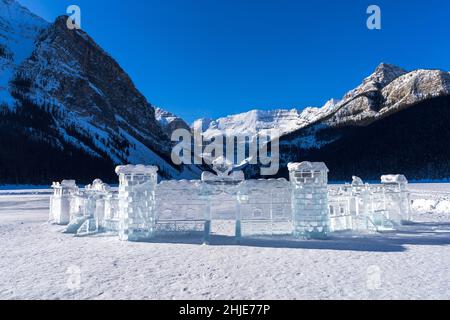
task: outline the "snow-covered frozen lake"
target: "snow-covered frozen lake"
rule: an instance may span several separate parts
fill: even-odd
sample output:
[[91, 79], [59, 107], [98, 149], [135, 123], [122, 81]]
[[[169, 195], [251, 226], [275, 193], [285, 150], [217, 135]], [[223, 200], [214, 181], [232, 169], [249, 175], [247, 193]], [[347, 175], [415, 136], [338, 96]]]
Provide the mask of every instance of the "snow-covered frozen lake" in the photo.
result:
[[115, 237], [100, 235], [94, 237], [78, 238], [60, 233], [62, 227], [48, 225], [49, 190], [0, 190], [0, 299], [415, 299], [450, 299], [450, 184], [414, 184], [409, 187], [413, 192], [414, 223], [395, 233], [371, 235], [340, 235], [326, 241], [298, 241], [290, 239], [268, 240], [246, 240], [240, 245], [235, 245], [233, 238], [223, 234], [215, 234], [209, 247], [180, 239], [157, 243], [139, 243], [121, 242]]

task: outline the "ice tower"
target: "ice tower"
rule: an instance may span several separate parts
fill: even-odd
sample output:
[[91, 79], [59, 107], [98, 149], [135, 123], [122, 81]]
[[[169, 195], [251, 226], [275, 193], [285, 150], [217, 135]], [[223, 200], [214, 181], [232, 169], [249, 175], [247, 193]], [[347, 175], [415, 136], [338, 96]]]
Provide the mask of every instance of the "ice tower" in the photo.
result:
[[71, 217], [71, 201], [72, 197], [78, 190], [75, 180], [64, 180], [60, 183], [55, 181], [52, 186], [54, 192], [50, 199], [50, 212], [49, 221], [53, 223], [61, 225], [65, 225], [69, 224]]
[[389, 219], [398, 225], [410, 221], [410, 198], [408, 190], [408, 181], [404, 175], [385, 175], [381, 177], [381, 181], [384, 187], [385, 193], [385, 206], [387, 211], [388, 219]]
[[300, 163], [289, 163], [288, 168], [290, 173], [291, 195], [292, 199], [291, 201], [293, 218], [294, 232], [294, 236], [309, 239], [321, 239], [326, 238], [329, 232], [328, 187], [327, 189], [328, 177], [328, 169], [324, 163], [319, 163], [304, 162]]
[[138, 241], [149, 239], [154, 236], [156, 227], [155, 200], [155, 191], [157, 183], [157, 174], [158, 168], [153, 166], [135, 165], [129, 165], [125, 166], [120, 166], [116, 168], [116, 172], [119, 176], [119, 236], [121, 240]]

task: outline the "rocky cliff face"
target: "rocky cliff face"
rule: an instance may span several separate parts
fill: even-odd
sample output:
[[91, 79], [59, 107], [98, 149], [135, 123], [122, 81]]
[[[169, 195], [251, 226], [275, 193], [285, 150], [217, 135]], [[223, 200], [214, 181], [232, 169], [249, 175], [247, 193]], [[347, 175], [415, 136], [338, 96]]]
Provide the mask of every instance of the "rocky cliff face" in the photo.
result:
[[[2, 127], [4, 144], [11, 145], [11, 150], [3, 150], [4, 154], [14, 154], [14, 157], [26, 157], [28, 152], [37, 149], [33, 144], [46, 145], [44, 154], [34, 156], [33, 164], [29, 164], [41, 171], [40, 176], [35, 178], [25, 176], [21, 172], [25, 170], [12, 163], [6, 164], [6, 156], [0, 159], [10, 172], [18, 172], [10, 183], [28, 183], [27, 178], [39, 183], [49, 183], [44, 179], [70, 177], [86, 179], [89, 173], [93, 179], [98, 171], [105, 180], [115, 180], [113, 166], [126, 163], [158, 165], [162, 178], [192, 178], [199, 175], [195, 167], [178, 167], [173, 165], [170, 159], [171, 145], [168, 135], [155, 117], [155, 109], [135, 87], [131, 79], [112, 57], [102, 50], [88, 34], [81, 30], [69, 30], [66, 25], [67, 17], [59, 17], [53, 24], [48, 24], [11, 0], [1, 0], [2, 12], [9, 11], [15, 13], [2, 16], [1, 23], [3, 34], [7, 35], [6, 40], [1, 39], [3, 62], [4, 66], [5, 57], [10, 60], [9, 53], [14, 56], [21, 54], [21, 59], [13, 59], [14, 63], [9, 67], [10, 72], [3, 81], [3, 92], [10, 97], [2, 99], [3, 107]], [[13, 140], [12, 130], [19, 132], [29, 148], [22, 153], [9, 143]], [[20, 51], [12, 44], [17, 36], [15, 30], [23, 31], [21, 38], [29, 38], [27, 51]], [[91, 169], [84, 175], [79, 175], [72, 158], [85, 159], [83, 166]], [[55, 169], [48, 164], [53, 162], [52, 157], [62, 159]], [[46, 118], [40, 123], [29, 123], [24, 119]], [[23, 29], [18, 21], [23, 21], [34, 26]], [[68, 152], [71, 157], [62, 155]], [[21, 162], [22, 167], [27, 165]]]
[[[107, 150], [105, 142], [95, 136], [95, 134], [106, 139], [114, 139], [125, 144], [129, 143], [128, 135], [142, 142], [147, 146], [162, 153], [167, 150], [167, 140], [155, 118], [155, 112], [144, 96], [138, 92], [130, 78], [115, 61], [94, 42], [87, 34], [80, 30], [69, 30], [66, 26], [66, 17], [61, 17], [38, 37], [33, 54], [21, 64], [13, 81], [15, 93], [40, 105], [47, 103], [60, 110], [68, 113], [69, 118], [63, 120], [74, 126], [87, 135], [92, 135], [97, 145], [102, 148], [111, 153], [111, 157], [118, 161], [125, 160], [127, 151], [132, 154], [130, 147], [111, 150]], [[25, 81], [28, 85], [20, 85]]]
[[356, 125], [365, 125], [412, 106], [417, 103], [432, 98], [450, 94], [450, 73], [437, 70], [418, 70], [411, 72], [407, 72], [400, 68], [386, 64], [381, 64], [371, 76], [364, 80], [363, 84], [354, 90], [350, 91], [337, 106], [336, 111], [327, 123], [331, 125], [346, 125], [352, 123]]

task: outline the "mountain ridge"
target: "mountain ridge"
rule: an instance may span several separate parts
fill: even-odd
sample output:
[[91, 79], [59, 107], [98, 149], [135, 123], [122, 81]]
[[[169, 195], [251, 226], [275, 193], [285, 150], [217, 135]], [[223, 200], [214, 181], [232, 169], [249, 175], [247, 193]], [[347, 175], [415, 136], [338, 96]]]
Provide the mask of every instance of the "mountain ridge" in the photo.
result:
[[[280, 146], [280, 171], [278, 176], [287, 177], [286, 167], [289, 162], [312, 161], [325, 161], [330, 168], [330, 178], [341, 181], [350, 179], [352, 175], [358, 175], [366, 179], [376, 180], [380, 175], [388, 173], [406, 173], [413, 179], [450, 179], [450, 148], [446, 139], [450, 138], [448, 123], [442, 119], [450, 120], [450, 72], [432, 69], [422, 69], [407, 71], [391, 64], [381, 63], [372, 74], [365, 78], [360, 85], [346, 93], [341, 100], [332, 100], [320, 108], [312, 108], [301, 111], [295, 110], [296, 117], [280, 119], [270, 122], [255, 122], [253, 116], [259, 112], [244, 113], [209, 121], [203, 136], [209, 139], [215, 135], [223, 134], [236, 136], [264, 132], [268, 128], [281, 129]], [[260, 165], [250, 165], [245, 168], [247, 177], [259, 177]], [[352, 154], [358, 151], [353, 160], [347, 156]], [[428, 127], [421, 128], [421, 119]], [[312, 115], [301, 115], [313, 110]], [[300, 119], [305, 121], [300, 125], [296, 125]], [[275, 111], [260, 111], [269, 114]], [[427, 148], [432, 142], [433, 148]], [[335, 159], [346, 159], [340, 162]], [[380, 165], [372, 163], [377, 161]]]
[[[380, 63], [372, 74], [365, 78], [361, 84], [354, 89], [347, 92], [340, 100], [334, 99], [330, 99], [326, 104], [321, 107], [308, 107], [304, 108], [287, 110], [288, 109], [262, 110], [257, 109], [216, 119], [209, 120], [209, 125], [203, 130], [207, 138], [216, 134], [245, 134], [245, 130], [232, 131], [233, 119], [239, 119], [244, 124], [246, 116], [256, 113], [266, 113], [286, 112], [293, 111], [297, 113], [299, 117], [293, 117], [292, 122], [303, 121], [301, 125], [289, 124], [281, 128], [282, 135], [288, 134], [305, 127], [314, 124], [314, 122], [321, 121], [335, 113], [349, 104], [353, 104], [353, 109], [358, 109], [355, 105], [355, 100], [360, 106], [361, 100], [368, 97], [370, 101], [369, 105], [364, 105], [369, 110], [353, 110], [353, 112], [360, 111], [366, 111], [365, 117], [375, 116], [375, 112], [370, 112], [370, 106], [376, 102], [377, 96], [385, 88], [390, 88], [389, 86], [398, 79], [407, 76], [415, 75], [425, 77], [433, 73], [435, 78], [441, 76], [448, 78], [450, 73], [442, 70], [432, 69], [419, 69], [408, 72], [400, 67], [386, 63]], [[446, 79], [443, 92], [436, 93], [435, 95], [450, 94], [450, 82]], [[341, 123], [344, 119], [337, 117], [331, 121]], [[253, 128], [257, 132], [266, 128], [262, 126]], [[381, 110], [381, 116], [389, 110]], [[428, 92], [431, 96], [431, 89], [427, 88]], [[249, 128], [248, 123], [242, 127]], [[275, 124], [270, 127], [278, 127]], [[231, 126], [226, 125], [231, 122]], [[265, 126], [271, 126], [266, 123]], [[352, 108], [347, 107], [347, 110]]]

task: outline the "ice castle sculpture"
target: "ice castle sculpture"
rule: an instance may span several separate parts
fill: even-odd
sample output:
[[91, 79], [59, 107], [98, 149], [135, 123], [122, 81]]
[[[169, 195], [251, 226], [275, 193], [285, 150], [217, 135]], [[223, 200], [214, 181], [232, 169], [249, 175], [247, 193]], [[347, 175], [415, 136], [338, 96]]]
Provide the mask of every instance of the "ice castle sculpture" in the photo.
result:
[[84, 190], [76, 189], [78, 191], [71, 193], [70, 210], [70, 221], [65, 231], [66, 233], [70, 233], [79, 236], [94, 234], [103, 228], [105, 220], [105, 209], [109, 201], [106, 200], [111, 191], [109, 186], [97, 178], [91, 185], [87, 185]]
[[331, 186], [328, 187], [330, 222], [330, 231], [334, 232], [341, 231], [359, 231], [363, 232], [372, 231], [381, 231], [392, 230], [397, 228], [410, 220], [410, 199], [407, 187], [408, 182], [404, 176], [400, 175], [389, 175], [387, 176], [382, 176], [380, 185], [376, 185], [364, 184], [362, 180], [358, 177], [353, 177], [352, 185], [346, 185], [337, 187]]
[[[54, 192], [50, 200], [50, 223], [67, 226], [65, 232], [83, 236], [104, 232], [117, 234], [122, 241], [145, 241], [159, 236], [180, 237], [200, 237], [204, 243], [209, 243], [213, 222], [227, 220], [234, 223], [234, 234], [237, 242], [246, 237], [289, 236], [306, 239], [324, 239], [337, 232], [378, 232], [400, 228], [402, 224], [410, 220], [410, 201], [407, 179], [402, 175], [382, 175], [380, 184], [368, 184], [354, 176], [351, 184], [339, 185], [328, 185], [328, 167], [323, 163], [305, 162], [288, 164], [289, 179], [271, 179], [245, 180], [243, 172], [234, 170], [233, 165], [224, 158], [217, 158], [212, 163], [213, 172], [203, 172], [201, 180], [174, 180], [158, 182], [157, 167], [140, 165], [119, 166], [115, 169], [119, 177], [118, 191], [98, 179], [84, 188], [78, 188], [74, 180], [65, 180], [60, 183], [53, 183]], [[227, 208], [225, 212], [217, 211], [214, 205]]]

